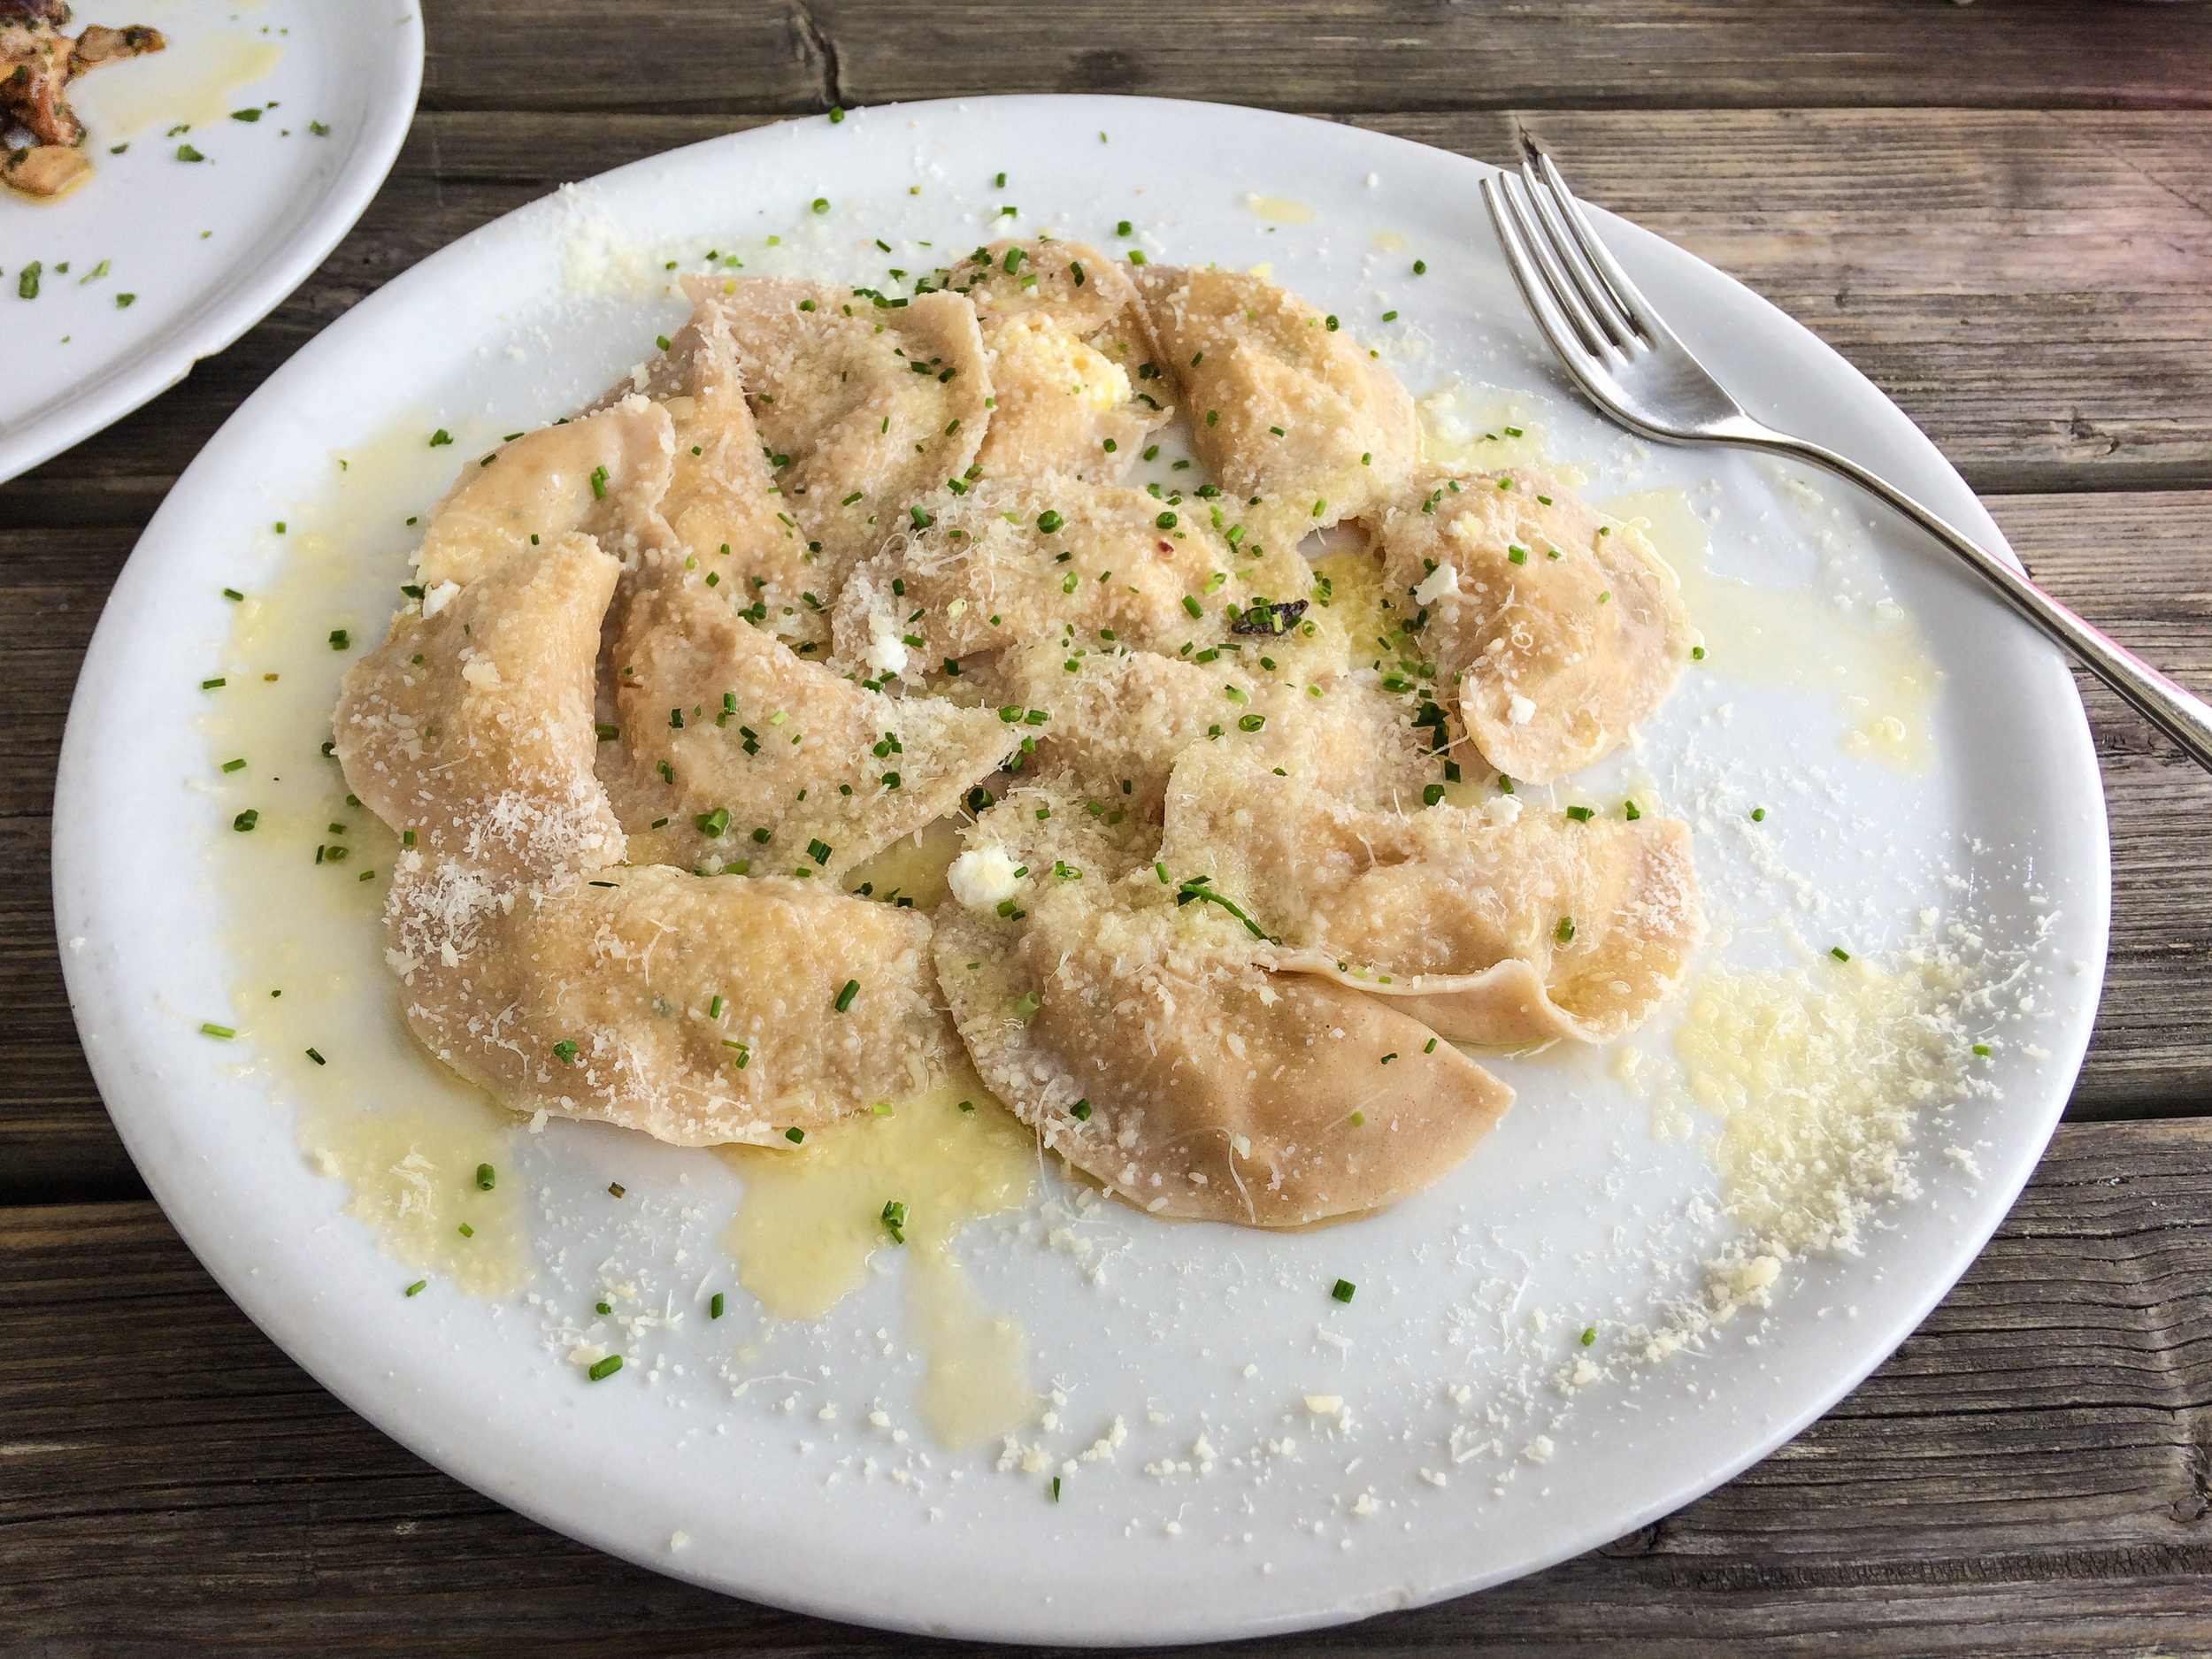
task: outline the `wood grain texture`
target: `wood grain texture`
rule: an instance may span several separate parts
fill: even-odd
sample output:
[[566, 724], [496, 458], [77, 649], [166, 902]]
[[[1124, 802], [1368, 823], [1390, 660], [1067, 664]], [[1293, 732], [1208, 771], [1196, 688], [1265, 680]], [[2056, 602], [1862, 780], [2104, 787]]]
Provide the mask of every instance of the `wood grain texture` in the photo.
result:
[[[68, 696], [97, 611], [133, 538], [123, 530], [0, 531], [0, 626], [25, 643], [12, 653], [12, 718], [0, 732], [0, 1003], [12, 1011], [15, 1063], [0, 1083], [0, 1203], [126, 1197], [143, 1191], [113, 1133], [75, 1041], [60, 975], [48, 891], [46, 817]], [[2076, 1118], [2100, 1119], [2212, 1111], [2212, 1048], [2206, 1038], [2206, 987], [2212, 975], [2212, 890], [2202, 879], [2212, 782], [2101, 687], [2083, 675], [2114, 835], [2113, 947], [2096, 1035], [2069, 1110]], [[1990, 504], [2032, 570], [2068, 603], [2200, 690], [2212, 693], [2212, 492], [1995, 497]]]
[[[1901, 403], [1979, 489], [2011, 491], [2212, 487], [2212, 113], [1764, 110], [1719, 113], [1473, 113], [1356, 118], [1362, 125], [1491, 160], [1509, 159], [1517, 123], [1553, 145], [1587, 194], [1712, 260], [1814, 328]], [[0, 526], [142, 524], [184, 465], [250, 391], [314, 334], [383, 282], [459, 236], [571, 180], [765, 119], [463, 112], [420, 115], [390, 181], [325, 266], [234, 346], [196, 366], [187, 383], [27, 476], [0, 486]]]
[[[1907, 1655], [2180, 1654], [2212, 1650], [2212, 1621], [2199, 1575], [2211, 1570], [2212, 1316], [2203, 1294], [2204, 1240], [2212, 1227], [2212, 1123], [2062, 1127], [2039, 1173], [1980, 1262], [1914, 1337], [1838, 1410], [1740, 1479], [1661, 1522], [1552, 1571], [1470, 1599], [1270, 1644], [1271, 1653], [1667, 1655], [1832, 1653]], [[899, 1653], [918, 1645], [727, 1601], [628, 1567], [542, 1531], [431, 1470], [360, 1421], [290, 1363], [211, 1283], [150, 1203], [0, 1210], [0, 1308], [12, 1335], [0, 1386], [0, 1633], [13, 1651], [138, 1654], [201, 1646], [271, 1652], [491, 1653], [536, 1643], [603, 1653], [799, 1655]]]
[[429, 6], [425, 108], [787, 113], [892, 101], [1012, 91], [1136, 94], [1319, 110], [1495, 109], [1517, 104], [1583, 109], [1978, 104], [2022, 107], [2211, 107], [2212, 18], [2195, 9], [1985, 0], [1969, 8], [1895, 0], [1717, 0], [1651, 6], [1570, 0], [1489, 6], [1426, 0], [1183, 0], [1176, 4], [1079, 0], [1044, 7], [1021, 0], [632, 0], [616, 22], [596, 0], [510, 0], [509, 4]]

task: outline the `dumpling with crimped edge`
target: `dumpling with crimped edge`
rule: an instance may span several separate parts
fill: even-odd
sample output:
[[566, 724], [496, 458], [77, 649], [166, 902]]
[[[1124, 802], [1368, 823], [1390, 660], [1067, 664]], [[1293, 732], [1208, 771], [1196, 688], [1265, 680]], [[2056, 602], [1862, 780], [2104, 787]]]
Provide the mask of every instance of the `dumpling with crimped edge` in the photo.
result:
[[933, 292], [888, 308], [837, 285], [773, 278], [692, 277], [684, 285], [695, 303], [712, 303], [726, 319], [761, 440], [769, 446], [784, 505], [808, 544], [818, 583], [810, 589], [826, 607], [833, 601], [851, 567], [905, 522], [910, 503], [970, 469], [982, 439], [992, 388], [973, 307], [961, 296]]
[[1372, 805], [1419, 801], [1425, 785], [1442, 776], [1423, 731], [1410, 725], [1409, 700], [1385, 693], [1372, 671], [1350, 671], [1339, 651], [1320, 641], [1303, 653], [1279, 641], [1246, 641], [1244, 650], [1207, 661], [1100, 647], [1075, 655], [1056, 641], [1046, 640], [1009, 650], [975, 676], [990, 697], [1046, 713], [1025, 771], [1060, 780], [1070, 794], [1156, 826], [1173, 766], [1185, 749], [1201, 742], [1237, 749], [1266, 742], [1269, 731], [1294, 721], [1327, 736], [1319, 751], [1333, 794]]
[[670, 542], [670, 532], [659, 511], [673, 466], [673, 430], [667, 411], [647, 399], [634, 396], [596, 414], [528, 432], [492, 451], [488, 464], [472, 464], [432, 512], [416, 561], [417, 580], [434, 610], [447, 584], [466, 584], [494, 571], [514, 553], [574, 532], [591, 535], [604, 552], [626, 562]]
[[[1243, 557], [1211, 527], [1202, 503], [1172, 507], [1139, 490], [1051, 478], [988, 480], [961, 495], [941, 491], [917, 509], [925, 518], [855, 573], [833, 616], [833, 663], [877, 676], [905, 672], [1072, 629], [1086, 644], [1115, 643], [1174, 653], [1187, 642], [1200, 649], [1226, 636], [1229, 605], [1249, 606], [1256, 597], [1302, 598], [1311, 582], [1302, 562]], [[902, 646], [907, 634], [922, 639], [921, 647]]]
[[1517, 469], [1465, 478], [1425, 476], [1383, 517], [1379, 527], [1387, 591], [1408, 595], [1427, 612], [1422, 646], [1445, 678], [1459, 675], [1458, 711], [1474, 746], [1492, 766], [1517, 780], [1548, 782], [1580, 769], [1622, 746], [1663, 700], [1689, 657], [1693, 638], [1676, 577], [1638, 531], [1598, 511], [1539, 473]]
[[666, 862], [718, 871], [741, 864], [763, 873], [833, 878], [957, 807], [970, 787], [992, 772], [1019, 740], [994, 710], [964, 709], [937, 698], [896, 698], [869, 690], [802, 657], [716, 599], [694, 574], [666, 567], [649, 577], [626, 605], [613, 649], [619, 738], [600, 747], [600, 772], [639, 862]]
[[1141, 328], [1140, 299], [1127, 266], [1081, 242], [1009, 238], [995, 241], [938, 274], [941, 284], [972, 302], [983, 328], [1015, 318], [1044, 318], [1056, 326], [1082, 339], [1131, 333]]
[[660, 509], [674, 545], [694, 559], [721, 597], [740, 609], [751, 609], [782, 638], [826, 642], [826, 614], [812, 589], [818, 579], [794, 518], [786, 506], [749, 404], [727, 316], [712, 303], [702, 303], [660, 354], [638, 365], [594, 410], [615, 407], [631, 396], [642, 396], [665, 410], [672, 424], [672, 468]]
[[334, 749], [352, 793], [427, 856], [464, 860], [495, 877], [532, 879], [613, 863], [624, 856], [623, 833], [595, 772], [595, 674], [603, 621], [621, 570], [587, 534], [572, 534], [520, 549], [433, 611], [429, 596], [400, 611], [384, 643], [348, 670], [334, 719]]
[[1135, 273], [1163, 369], [1179, 390], [1200, 455], [1228, 495], [1242, 503], [1259, 496], [1260, 505], [1242, 510], [1262, 543], [1296, 542], [1310, 531], [1364, 516], [1395, 495], [1418, 453], [1413, 402], [1398, 380], [1302, 298], [1260, 277], [1232, 271], [1145, 266]]
[[993, 323], [984, 333], [995, 403], [977, 461], [986, 478], [1059, 474], [1110, 484], [1125, 477], [1152, 429], [1166, 421], [1172, 411], [1138, 401], [1124, 366], [1039, 312]]
[[502, 895], [466, 867], [448, 864], [403, 870], [388, 904], [388, 961], [403, 979], [403, 1005], [411, 1030], [435, 1056], [511, 1110], [605, 1121], [682, 1146], [773, 1141], [790, 1128], [814, 1129], [876, 1102], [904, 1100], [938, 1085], [957, 1056], [956, 1039], [938, 1005], [927, 920], [917, 912], [850, 896], [827, 883], [696, 877], [666, 866], [613, 869]]
[[1178, 882], [1202, 875], [1281, 943], [1266, 959], [1282, 969], [1315, 972], [1384, 996], [1454, 1041], [1514, 1047], [1559, 1039], [1606, 1041], [1642, 1022], [1683, 982], [1704, 928], [1687, 826], [1669, 819], [1571, 821], [1502, 803], [1486, 811], [1440, 804], [1404, 812], [1363, 810], [1333, 796], [1298, 733], [1263, 746], [1195, 746], [1179, 760], [1168, 794], [1160, 859]]
[[1103, 483], [1118, 480], [1133, 464], [1148, 432], [1167, 419], [1172, 411], [1133, 383], [1148, 357], [1135, 289], [1124, 267], [1081, 242], [1002, 240], [941, 274], [976, 306], [990, 372], [994, 405], [977, 462], [986, 478], [1062, 473]]
[[[1308, 977], [1273, 975], [1256, 964], [1247, 929], [1210, 903], [1183, 902], [1147, 868], [1112, 886], [1040, 846], [1021, 848], [1029, 872], [1007, 914], [948, 903], [938, 910], [935, 953], [941, 983], [980, 1077], [1050, 1148], [1118, 1195], [1155, 1215], [1283, 1227], [1372, 1210], [1427, 1187], [1457, 1164], [1511, 1104], [1511, 1089], [1407, 1017], [1364, 994]], [[1024, 794], [985, 817], [969, 839], [995, 834], [1002, 814], [1031, 822], [1042, 797]], [[1062, 840], [1057, 850], [1083, 856], [1079, 841]]]

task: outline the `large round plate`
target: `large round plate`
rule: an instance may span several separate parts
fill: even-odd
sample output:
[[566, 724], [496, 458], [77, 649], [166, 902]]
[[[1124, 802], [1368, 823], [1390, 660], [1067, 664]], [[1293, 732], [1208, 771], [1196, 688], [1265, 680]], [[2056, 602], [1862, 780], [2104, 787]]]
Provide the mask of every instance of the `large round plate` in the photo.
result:
[[[1285, 1631], [1467, 1592], [1571, 1556], [1683, 1504], [1787, 1440], [1889, 1355], [1966, 1268], [2020, 1190], [2057, 1119], [2091, 1031], [2109, 911], [2105, 817], [2086, 726], [2056, 655], [1888, 520], [1740, 455], [1645, 450], [1575, 407], [1519, 308], [1465, 159], [1343, 127], [1240, 109], [1110, 98], [1014, 98], [879, 109], [724, 138], [632, 165], [485, 227], [383, 288], [300, 352], [218, 434], [171, 494], [121, 577], [86, 662], [65, 745], [54, 841], [62, 953], [86, 1049], [119, 1130], [165, 1210], [227, 1291], [305, 1368], [379, 1426], [459, 1479], [563, 1532], [659, 1570], [780, 1606], [910, 1630], [1063, 1643], [1154, 1643]], [[1932, 768], [1907, 777], [1840, 753], [1834, 700], [1692, 674], [1600, 795], [1643, 775], [1695, 824], [1721, 963], [1772, 961], [1789, 926], [1819, 961], [1838, 937], [1886, 962], [1916, 930], [1958, 922], [2013, 976], [1975, 1004], [1999, 1038], [1974, 1090], [1918, 1134], [1916, 1197], [1881, 1208], [1857, 1250], [1787, 1264], [1776, 1297], [1657, 1364], [1621, 1352], [1615, 1333], [1664, 1308], [1717, 1237], [1703, 1139], [1659, 1140], [1601, 1054], [1500, 1062], [1522, 1094], [1502, 1128], [1441, 1187], [1377, 1218], [1285, 1238], [1110, 1214], [1079, 1261], [1033, 1220], [977, 1230], [966, 1251], [986, 1296], [1031, 1328], [1062, 1425], [1027, 1435], [1071, 1459], [1119, 1416], [1128, 1439], [1111, 1459], [1078, 1463], [1057, 1505], [1037, 1473], [900, 1440], [916, 1364], [896, 1340], [895, 1274], [887, 1273], [819, 1332], [689, 1317], [661, 1340], [653, 1374], [588, 1385], [534, 1307], [395, 1291], [404, 1277], [294, 1148], [265, 1068], [194, 1033], [236, 974], [212, 880], [232, 803], [211, 784], [197, 685], [227, 648], [227, 583], [266, 587], [288, 555], [267, 525], [381, 432], [455, 428], [443, 478], [487, 439], [573, 407], [615, 378], [684, 310], [660, 288], [665, 265], [741, 249], [754, 268], [809, 269], [956, 255], [1002, 228], [1007, 203], [1020, 220], [1112, 245], [1125, 217], [1156, 260], [1259, 263], [1383, 345], [1417, 390], [1447, 374], [1518, 389], [1597, 496], [1677, 483], [1713, 522], [1720, 565], [1780, 594], [1842, 560], [1912, 616], [1946, 679]], [[1745, 288], [1646, 232], [1601, 219], [1625, 264], [1684, 336], [1758, 412], [1859, 457], [2001, 548], [1999, 531], [1927, 439], [1843, 360]], [[556, 1123], [526, 1156], [541, 1252], [595, 1261], [618, 1248], [580, 1220], [612, 1171], [662, 1197], [661, 1262], [689, 1256], [675, 1310], [728, 1276], [713, 1242], [736, 1181], [710, 1159]], [[1589, 1386], [1571, 1381], [1585, 1326], [1603, 1329]], [[1759, 851], [1741, 823], [1757, 799], [1782, 807]], [[547, 1306], [584, 1291], [543, 1265]], [[392, 524], [388, 580], [397, 582], [409, 534]], [[1361, 1286], [1349, 1307], [1328, 1299], [1338, 1275]]]
[[[0, 480], [23, 472], [146, 403], [265, 316], [327, 256], [364, 211], [394, 163], [413, 114], [424, 62], [420, 8], [410, 0], [356, 0], [339, 7], [283, 0], [242, 9], [232, 0], [118, 0], [118, 4], [77, 5], [77, 22], [155, 26], [170, 37], [165, 52], [96, 69], [72, 87], [72, 102], [87, 122], [96, 174], [60, 201], [46, 204], [0, 189], [0, 267], [7, 281], [9, 374], [0, 383]], [[35, 260], [44, 268], [36, 300], [17, 298], [22, 271]], [[185, 144], [204, 158], [196, 164], [177, 158]], [[233, 119], [235, 110], [259, 110], [252, 122]]]

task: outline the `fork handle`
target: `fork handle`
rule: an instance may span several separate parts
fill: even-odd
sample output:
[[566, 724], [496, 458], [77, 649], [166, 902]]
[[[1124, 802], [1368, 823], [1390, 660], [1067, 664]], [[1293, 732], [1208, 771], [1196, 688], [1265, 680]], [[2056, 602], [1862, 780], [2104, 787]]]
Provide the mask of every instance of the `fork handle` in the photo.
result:
[[2063, 647], [2147, 718], [2171, 737], [2199, 765], [2212, 772], [2212, 707], [2107, 636], [1939, 514], [1852, 460], [1811, 442], [1778, 433], [1747, 418], [1713, 424], [1707, 434], [1740, 446], [1778, 451], [1839, 474], [1886, 502], [1931, 534], [1972, 568], [2015, 611]]

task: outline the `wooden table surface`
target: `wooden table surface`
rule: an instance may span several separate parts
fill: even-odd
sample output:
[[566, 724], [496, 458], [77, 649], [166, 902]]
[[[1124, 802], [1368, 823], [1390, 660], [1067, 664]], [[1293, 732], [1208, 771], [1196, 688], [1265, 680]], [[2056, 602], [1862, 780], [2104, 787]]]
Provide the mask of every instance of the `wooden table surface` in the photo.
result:
[[[113, 577], [170, 483], [240, 401], [311, 334], [413, 261], [561, 182], [705, 136], [841, 104], [1006, 90], [1125, 92], [1245, 103], [1322, 115], [1499, 161], [1523, 125], [1556, 150], [1582, 189], [1735, 274], [1811, 326], [1884, 388], [1952, 457], [2047, 587], [2200, 691], [2212, 691], [2212, 7], [1949, 0], [1184, 0], [1179, 4], [874, 4], [856, 0], [426, 0], [430, 52], [419, 114], [390, 181], [330, 260], [267, 319], [147, 408], [0, 490], [0, 618], [13, 645], [0, 692], [0, 987], [14, 1060], [0, 1083], [0, 1649], [23, 1653], [302, 1652], [893, 1653], [926, 1646], [733, 1602], [616, 1562], [535, 1527], [423, 1464], [358, 1420], [284, 1357], [223, 1297], [163, 1220], [116, 1140], [79, 1050], [58, 964], [48, 889], [49, 814], [59, 736], [81, 656]], [[1299, 1653], [2097, 1655], [2212, 1653], [2212, 784], [2095, 687], [2085, 687], [2113, 826], [2116, 917], [2102, 1015], [2064, 1127], [1983, 1260], [1901, 1351], [1824, 1420], [1726, 1487], [1584, 1558], [1480, 1596], [1272, 1644]]]

